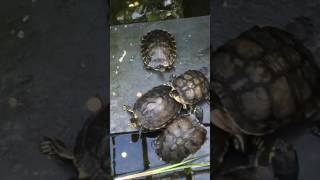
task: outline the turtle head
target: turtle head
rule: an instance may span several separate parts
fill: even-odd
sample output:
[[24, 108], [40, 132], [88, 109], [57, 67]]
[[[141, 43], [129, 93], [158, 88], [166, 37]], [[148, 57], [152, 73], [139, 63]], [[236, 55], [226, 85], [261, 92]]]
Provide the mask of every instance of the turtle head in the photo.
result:
[[149, 67], [154, 70], [162, 72], [166, 71], [169, 67], [170, 65], [168, 59], [167, 53], [161, 48], [155, 48], [152, 53], [150, 61], [148, 64]]
[[177, 90], [174, 89], [170, 91], [169, 96], [174, 99], [178, 102], [182, 104], [185, 104], [183, 99], [179, 94]]

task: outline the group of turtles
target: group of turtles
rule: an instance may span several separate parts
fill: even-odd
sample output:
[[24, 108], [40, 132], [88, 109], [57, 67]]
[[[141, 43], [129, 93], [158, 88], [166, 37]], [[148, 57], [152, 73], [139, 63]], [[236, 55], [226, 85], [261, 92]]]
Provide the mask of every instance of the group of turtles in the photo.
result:
[[[155, 150], [158, 155], [163, 161], [171, 163], [179, 162], [199, 150], [206, 140], [207, 131], [201, 123], [203, 115], [202, 109], [199, 104], [209, 100], [210, 92], [208, 78], [199, 70], [189, 70], [178, 76], [172, 76], [171, 80], [162, 85], [157, 86], [148, 91], [138, 98], [132, 107], [124, 105], [123, 109], [128, 112], [132, 113], [131, 125], [140, 128], [140, 132], [144, 130], [147, 131], [161, 131], [159, 136], [155, 139]], [[172, 68], [176, 59], [176, 44], [173, 36], [167, 31], [156, 29], [143, 36], [141, 43], [141, 53], [146, 69], [151, 69], [155, 71], [164, 72]]]
[[[251, 28], [212, 52], [210, 61], [211, 71], [210, 84], [203, 72], [196, 70], [188, 70], [182, 74], [173, 78], [165, 84], [154, 87], [137, 99], [132, 108], [125, 105], [124, 110], [131, 112], [133, 116], [131, 123], [142, 130], [155, 131], [161, 130], [161, 134], [156, 138], [155, 147], [156, 153], [165, 161], [171, 163], [179, 162], [199, 149], [205, 141], [207, 133], [201, 122], [203, 117], [200, 104], [210, 98], [211, 120], [213, 127], [213, 132], [211, 140], [212, 172], [213, 179], [226, 180], [294, 180], [298, 178], [299, 171], [298, 156], [293, 146], [284, 140], [270, 135], [290, 124], [302, 122], [319, 110], [320, 71], [310, 51], [290, 33], [275, 27], [265, 26], [261, 27], [256, 26]], [[60, 140], [53, 138], [48, 138], [40, 144], [44, 154], [55, 155], [72, 160], [79, 171], [79, 179], [108, 179], [110, 175], [105, 161], [107, 149], [107, 142], [103, 140], [107, 136], [105, 129], [107, 120], [103, 119], [108, 116], [109, 107], [101, 106], [101, 110], [97, 111], [85, 124], [79, 134], [74, 151], [68, 151]], [[173, 36], [163, 30], [153, 30], [142, 37], [141, 52], [144, 64], [147, 69], [163, 72], [172, 68], [176, 58], [176, 46]], [[251, 156], [248, 164], [229, 168], [223, 168], [225, 158], [231, 148]], [[319, 136], [320, 123], [316, 120], [316, 125], [312, 132]]]
[[[143, 95], [137, 100], [132, 108], [126, 105], [123, 109], [133, 113], [132, 124], [142, 130], [155, 131], [161, 130], [161, 134], [157, 138], [155, 144], [156, 153], [165, 161], [171, 163], [179, 162], [191, 154], [199, 150], [205, 141], [207, 132], [201, 123], [202, 115], [202, 110], [198, 103], [208, 100], [210, 91], [209, 86], [209, 82], [205, 75], [200, 71], [194, 70], [189, 70], [177, 77], [172, 77], [171, 81], [165, 84], [154, 87]], [[71, 161], [78, 170], [78, 179], [103, 180], [107, 180], [112, 179], [110, 172], [110, 161], [108, 153], [108, 135], [106, 130], [109, 114], [109, 106], [103, 104], [100, 98], [95, 98], [96, 109], [90, 117], [86, 121], [78, 135], [74, 149], [70, 150], [58, 139], [50, 137], [46, 137], [40, 144], [41, 151], [48, 156], [52, 156]], [[175, 41], [172, 35], [166, 31], [162, 30], [153, 30], [142, 37], [141, 48], [141, 52], [146, 69], [151, 69], [155, 71], [164, 72], [172, 68], [176, 58], [176, 48]]]

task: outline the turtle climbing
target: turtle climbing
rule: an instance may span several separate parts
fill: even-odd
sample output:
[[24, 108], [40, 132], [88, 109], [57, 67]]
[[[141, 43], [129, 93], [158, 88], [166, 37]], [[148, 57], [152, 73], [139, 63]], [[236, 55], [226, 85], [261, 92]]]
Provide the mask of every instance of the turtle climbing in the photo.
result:
[[174, 38], [169, 32], [162, 30], [157, 29], [151, 31], [145, 35], [143, 37], [141, 41], [141, 55], [143, 60], [144, 66], [148, 69], [154, 69], [152, 70], [163, 72], [172, 68], [174, 63], [176, 59], [176, 43]]
[[80, 180], [84, 179], [101, 180], [107, 180], [111, 179], [110, 172], [110, 163], [108, 151], [108, 140], [107, 129], [106, 131], [108, 120], [107, 122], [108, 112], [109, 108], [103, 105], [99, 110], [94, 113], [88, 118], [80, 131], [77, 136], [76, 142], [73, 150], [69, 150], [64, 144], [63, 142], [58, 139], [50, 137], [46, 137], [40, 144], [41, 151], [46, 155], [72, 161], [74, 165], [78, 171], [78, 179]]
[[202, 101], [209, 100], [210, 94], [209, 80], [208, 79], [201, 71], [195, 70], [189, 70], [176, 77], [173, 77], [171, 81], [166, 84], [173, 88], [172, 89], [169, 95], [184, 106], [184, 109], [187, 109], [187, 106], [193, 106], [197, 104]]
[[127, 111], [133, 114], [133, 118], [131, 120], [133, 127], [141, 127], [148, 130], [156, 130], [160, 129], [164, 127], [171, 121], [176, 117], [177, 117], [182, 107], [182, 105], [177, 102], [172, 98], [169, 95], [171, 88], [167, 86], [161, 85], [153, 88], [144, 94], [139, 98], [135, 101], [133, 108], [127, 105], [123, 105], [123, 110]]
[[194, 114], [183, 114], [174, 119], [166, 128], [157, 138], [155, 142], [155, 150], [157, 154], [163, 161], [171, 163], [176, 163], [181, 161], [186, 158], [190, 155], [198, 151], [204, 143], [206, 139], [207, 132], [203, 125], [199, 121], [198, 117]]
[[307, 114], [318, 108], [317, 103], [319, 96], [319, 89], [320, 71], [316, 64], [310, 51], [298, 40], [291, 34], [278, 28], [267, 26], [261, 27], [255, 26], [229, 41], [212, 53], [211, 64], [212, 75], [211, 78], [213, 103], [214, 109], [211, 113], [212, 121], [214, 125], [228, 132], [236, 137], [241, 145], [241, 149], [244, 149], [244, 135], [261, 136], [272, 133], [272, 132], [291, 123], [298, 122], [306, 118]]

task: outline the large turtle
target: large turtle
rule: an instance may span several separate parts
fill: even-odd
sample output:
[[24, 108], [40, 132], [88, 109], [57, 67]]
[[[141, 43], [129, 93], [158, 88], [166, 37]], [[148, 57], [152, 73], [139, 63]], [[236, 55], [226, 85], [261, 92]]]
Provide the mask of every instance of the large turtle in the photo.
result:
[[174, 63], [176, 59], [176, 43], [174, 37], [168, 32], [164, 30], [157, 29], [151, 31], [145, 35], [143, 37], [141, 41], [141, 55], [143, 59], [143, 62], [147, 70], [148, 69], [154, 69], [152, 70], [163, 72], [172, 68]]
[[133, 114], [133, 118], [131, 120], [133, 127], [141, 127], [148, 130], [156, 130], [160, 129], [164, 127], [178, 115], [182, 106], [182, 105], [169, 96], [169, 92], [172, 91], [170, 87], [164, 85], [160, 85], [153, 88], [147, 92], [137, 99], [132, 109], [129, 105], [123, 105], [123, 109]]
[[166, 128], [157, 138], [155, 142], [155, 150], [157, 154], [163, 161], [171, 163], [176, 163], [181, 161], [190, 155], [198, 151], [204, 143], [206, 139], [207, 132], [203, 125], [198, 121], [203, 119], [198, 119], [197, 114], [182, 114], [174, 119]]
[[302, 43], [291, 34], [278, 28], [268, 26], [262, 27], [256, 26], [242, 33], [236, 38], [229, 41], [212, 53], [211, 64], [212, 75], [211, 80], [213, 89], [211, 93], [213, 102], [214, 109], [211, 113], [212, 121], [214, 125], [237, 137], [242, 150], [244, 150], [244, 138], [246, 135], [259, 136], [269, 134], [282, 127], [290, 123], [302, 121], [308, 113], [317, 108], [317, 101], [319, 94], [320, 71], [316, 64], [310, 51], [304, 47]]
[[41, 151], [45, 154], [49, 156], [55, 156], [67, 160], [71, 160], [78, 171], [78, 179], [81, 180], [89, 179], [92, 180], [107, 180], [111, 179], [110, 172], [110, 163], [108, 151], [108, 147], [107, 120], [108, 116], [109, 108], [100, 104], [101, 106], [97, 112], [93, 113], [93, 115], [87, 119], [81, 130], [78, 134], [75, 145], [73, 150], [67, 149], [63, 142], [58, 139], [50, 137], [46, 137], [44, 141], [40, 143]]

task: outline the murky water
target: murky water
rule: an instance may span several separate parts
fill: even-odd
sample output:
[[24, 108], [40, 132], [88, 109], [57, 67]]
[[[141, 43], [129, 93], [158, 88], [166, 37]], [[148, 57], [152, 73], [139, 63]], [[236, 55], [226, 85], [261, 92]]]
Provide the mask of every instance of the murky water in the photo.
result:
[[[117, 177], [130, 174], [141, 172], [146, 170], [159, 167], [168, 164], [162, 161], [155, 152], [154, 144], [156, 137], [160, 133], [152, 133], [144, 134], [139, 138], [138, 133], [129, 133], [127, 134], [119, 134], [111, 136], [110, 143], [111, 160], [113, 176]], [[205, 168], [203, 169], [197, 169], [191, 172], [187, 171], [183, 171], [168, 173], [161, 174], [156, 176], [144, 178], [146, 179], [184, 179], [191, 179], [196, 177], [197, 180], [206, 180], [210, 178], [209, 168]]]

